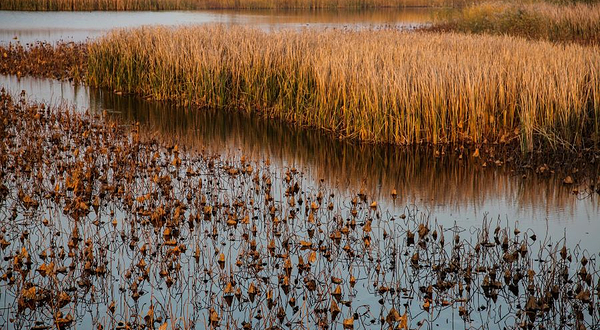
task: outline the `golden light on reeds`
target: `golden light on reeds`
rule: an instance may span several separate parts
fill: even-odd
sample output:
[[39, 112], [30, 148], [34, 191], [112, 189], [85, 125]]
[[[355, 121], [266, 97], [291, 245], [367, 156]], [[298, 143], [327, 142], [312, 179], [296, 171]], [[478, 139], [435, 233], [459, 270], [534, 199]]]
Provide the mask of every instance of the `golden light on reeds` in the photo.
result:
[[364, 141], [402, 145], [424, 143], [504, 143], [519, 138], [524, 149], [532, 149], [535, 143], [542, 142], [554, 146], [579, 147], [597, 144], [600, 124], [600, 53], [598, 48], [527, 41], [520, 38], [431, 33], [413, 33], [393, 31], [283, 31], [270, 33], [240, 27], [206, 26], [174, 29], [159, 27], [114, 32], [89, 46], [89, 83], [160, 100], [175, 100], [182, 103], [252, 112], [330, 131], [336, 136]]

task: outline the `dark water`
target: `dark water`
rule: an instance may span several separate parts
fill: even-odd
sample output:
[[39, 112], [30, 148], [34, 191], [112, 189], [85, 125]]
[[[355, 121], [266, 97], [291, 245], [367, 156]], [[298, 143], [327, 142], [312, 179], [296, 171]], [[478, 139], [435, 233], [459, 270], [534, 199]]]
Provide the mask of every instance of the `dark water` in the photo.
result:
[[182, 11], [160, 12], [22, 12], [0, 11], [0, 44], [16, 40], [26, 43], [42, 40], [52, 42], [60, 40], [71, 41], [84, 41], [89, 38], [95, 38], [113, 28], [128, 28], [146, 25], [163, 25], [172, 26], [214, 23], [250, 26], [268, 30], [286, 28], [377, 28], [384, 27], [411, 28], [430, 23], [438, 10], [422, 8], [415, 9], [366, 11], [355, 12], [341, 11], [223, 11]]
[[[401, 213], [405, 207], [410, 206], [427, 213], [445, 227], [456, 225], [465, 228], [480, 226], [484, 217], [500, 221], [504, 225], [530, 228], [540, 235], [547, 234], [557, 239], [566, 235], [568, 241], [594, 253], [600, 252], [600, 241], [593, 238], [600, 230], [600, 201], [597, 195], [573, 194], [572, 187], [562, 184], [562, 177], [541, 178], [534, 175], [523, 177], [504, 167], [472, 165], [468, 156], [461, 160], [451, 153], [443, 157], [435, 157], [430, 149], [401, 148], [382, 146], [360, 145], [339, 141], [316, 131], [297, 129], [285, 124], [263, 120], [244, 114], [181, 108], [166, 104], [152, 102], [46, 79], [24, 78], [18, 79], [12, 76], [1, 76], [0, 84], [15, 93], [25, 89], [31, 99], [57, 104], [61, 103], [70, 104], [78, 109], [140, 123], [151, 134], [186, 148], [204, 150], [232, 158], [244, 157], [257, 160], [269, 159], [272, 165], [282, 169], [290, 167], [301, 168], [314, 183], [323, 179], [331, 186], [342, 191], [365, 191], [391, 213]], [[398, 197], [394, 202], [390, 194], [393, 189], [397, 189]]]

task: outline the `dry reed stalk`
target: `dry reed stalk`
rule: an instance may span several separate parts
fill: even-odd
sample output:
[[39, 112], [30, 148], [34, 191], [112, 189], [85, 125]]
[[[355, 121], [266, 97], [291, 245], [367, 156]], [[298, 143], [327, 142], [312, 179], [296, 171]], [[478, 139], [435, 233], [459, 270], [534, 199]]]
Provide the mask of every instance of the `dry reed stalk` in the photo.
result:
[[597, 144], [600, 124], [600, 53], [597, 48], [574, 45], [557, 45], [547, 42], [530, 42], [521, 38], [430, 33], [409, 33], [394, 31], [285, 31], [270, 33], [239, 27], [205, 26], [174, 29], [159, 27], [115, 32], [92, 44], [89, 51], [89, 79], [92, 84], [151, 97], [158, 100], [174, 100], [184, 103], [257, 112], [263, 115], [329, 131], [341, 137], [365, 141], [398, 144], [433, 143], [503, 143], [519, 135], [523, 148], [531, 150], [536, 141], [544, 141], [554, 146], [587, 147]]

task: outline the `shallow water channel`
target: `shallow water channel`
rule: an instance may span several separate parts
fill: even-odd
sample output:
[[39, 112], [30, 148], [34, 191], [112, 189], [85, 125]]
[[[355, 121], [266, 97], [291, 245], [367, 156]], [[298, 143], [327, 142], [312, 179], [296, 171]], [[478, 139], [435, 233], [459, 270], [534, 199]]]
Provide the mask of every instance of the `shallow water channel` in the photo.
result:
[[[217, 154], [224, 163], [246, 159], [260, 163], [270, 162], [268, 169], [276, 180], [283, 181], [284, 174], [292, 168], [297, 169], [302, 192], [324, 191], [335, 195], [336, 205], [350, 206], [352, 197], [359, 191], [377, 204], [383, 219], [372, 234], [374, 245], [380, 244], [378, 251], [390, 251], [382, 237], [403, 226], [398, 220], [406, 216], [410, 220], [443, 226], [449, 235], [459, 233], [468, 239], [477, 236], [483, 226], [519, 229], [527, 235], [537, 234], [538, 241], [531, 244], [532, 250], [546, 243], [556, 244], [565, 238], [566, 246], [595, 259], [600, 251], [600, 201], [597, 195], [585, 193], [573, 194], [572, 187], [562, 183], [563, 177], [516, 174], [507, 166], [481, 166], [480, 161], [450, 151], [444, 155], [436, 155], [431, 149], [364, 145], [339, 141], [317, 131], [301, 129], [273, 121], [268, 121], [245, 114], [184, 108], [54, 80], [2, 75], [0, 85], [16, 96], [23, 90], [29, 100], [54, 105], [63, 105], [118, 120], [126, 126], [138, 122], [144, 134], [178, 145], [180, 149]], [[81, 13], [54, 13], [0, 12], [0, 44], [18, 40], [22, 42], [68, 40], [81, 41], [98, 36], [111, 28], [155, 24], [175, 25], [213, 22], [250, 25], [268, 29], [285, 27], [298, 28], [308, 27], [341, 28], [385, 26], [410, 27], [430, 21], [432, 11], [415, 9], [402, 11], [333, 14], [329, 13], [199, 12]], [[190, 278], [199, 273], [199, 280], [187, 280], [189, 287], [159, 291], [143, 296], [134, 309], [120, 291], [119, 274], [138, 261], [138, 257], [123, 246], [109, 266], [114, 272], [105, 285], [110, 297], [100, 295], [88, 310], [75, 311], [77, 327], [88, 328], [90, 323], [99, 322], [115, 326], [114, 318], [107, 321], [108, 298], [118, 300], [117, 313], [125, 318], [140, 305], [144, 314], [153, 299], [172, 308], [175, 315], [184, 313], [196, 317], [196, 328], [206, 327], [208, 308], [213, 303], [212, 296], [203, 297], [199, 303], [203, 315], [189, 310], [189, 302], [195, 300], [194, 295], [209, 292], [200, 281], [211, 283], [216, 280], [189, 263], [181, 270]], [[460, 320], [457, 308], [445, 310], [435, 317], [422, 313], [422, 303], [409, 303], [418, 290], [403, 294], [401, 302], [414, 318], [426, 320], [424, 328], [501, 328], [513, 320], [505, 314], [513, 307], [508, 299], [497, 306], [481, 302], [480, 314], [467, 323]], [[378, 314], [386, 315], [390, 300], [379, 306], [372, 275], [367, 266], [374, 264], [370, 255], [369, 261], [356, 270], [359, 283], [352, 294], [344, 297], [354, 300], [361, 324], [355, 323], [355, 328], [373, 328]], [[10, 328], [32, 323], [5, 323], [13, 317], [12, 292], [3, 292], [0, 303], [0, 322]], [[347, 278], [345, 259], [320, 265], [322, 274]], [[406, 270], [399, 278], [382, 276], [382, 281], [400, 281], [409, 288], [433, 284], [434, 278], [412, 280]], [[251, 318], [257, 310], [231, 310], [230, 319]], [[219, 248], [232, 254], [239, 252], [239, 243], [224, 242]], [[321, 301], [305, 295], [304, 303], [322, 305]], [[207, 246], [205, 255], [218, 254], [216, 246]], [[266, 244], [266, 240], [259, 228], [258, 244]], [[295, 232], [297, 239], [308, 239], [305, 232]], [[360, 213], [370, 217], [373, 213], [366, 208]], [[295, 313], [295, 307], [287, 306], [288, 315]], [[292, 324], [296, 327], [304, 326], [302, 319]], [[189, 243], [206, 244], [200, 240], [191, 239]], [[390, 196], [393, 189], [398, 192], [397, 199]], [[118, 240], [116, 233], [107, 240]], [[281, 198], [281, 190], [273, 193]], [[349, 317], [344, 309], [343, 318]], [[341, 328], [340, 318], [336, 327]]]

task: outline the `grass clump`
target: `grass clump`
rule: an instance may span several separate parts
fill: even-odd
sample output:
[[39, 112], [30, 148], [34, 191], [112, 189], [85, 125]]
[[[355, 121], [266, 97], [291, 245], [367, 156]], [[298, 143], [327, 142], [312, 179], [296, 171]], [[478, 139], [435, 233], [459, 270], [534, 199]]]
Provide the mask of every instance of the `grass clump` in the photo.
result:
[[597, 48], [574, 45], [560, 46], [545, 42], [530, 42], [519, 38], [430, 33], [410, 33], [394, 31], [285, 31], [269, 33], [240, 27], [206, 26], [179, 28], [156, 27], [114, 32], [89, 46], [89, 79], [92, 84], [161, 100], [176, 100], [182, 103], [258, 112], [263, 115], [329, 131], [340, 137], [372, 142], [398, 144], [432, 143], [430, 144], [504, 142], [518, 136], [525, 148], [532, 149], [535, 141], [565, 146], [582, 147], [597, 143], [600, 124], [600, 53]]
[[464, 32], [478, 33], [505, 34], [520, 36], [532, 39], [540, 39], [558, 42], [577, 42], [587, 44], [600, 44], [600, 4], [570, 3], [571, 4], [539, 2], [531, 3], [509, 2], [487, 2], [465, 7], [446, 22], [439, 25], [447, 29]]

